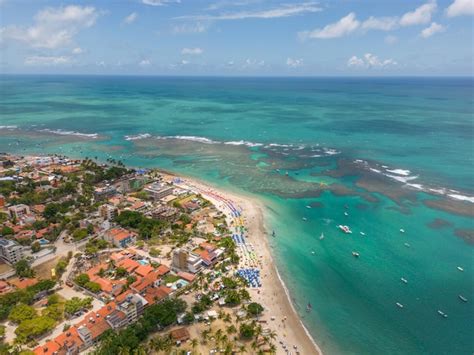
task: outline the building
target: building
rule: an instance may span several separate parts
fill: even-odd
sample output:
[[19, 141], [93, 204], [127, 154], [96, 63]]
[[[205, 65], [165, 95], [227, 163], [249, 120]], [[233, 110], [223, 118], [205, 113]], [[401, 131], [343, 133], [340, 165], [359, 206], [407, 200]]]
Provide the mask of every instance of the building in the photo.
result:
[[202, 266], [202, 260], [200, 256], [196, 254], [180, 248], [176, 248], [173, 252], [172, 267], [180, 271], [188, 271], [192, 273], [197, 273], [201, 270]]
[[183, 328], [178, 328], [170, 332], [170, 335], [173, 340], [178, 344], [180, 344], [189, 340], [190, 339], [190, 335], [188, 331], [185, 327], [181, 327]]
[[8, 213], [11, 218], [21, 219], [22, 218], [30, 214], [30, 210], [29, 206], [22, 204], [17, 204], [19, 205], [15, 205], [8, 208]]
[[144, 189], [153, 199], [158, 200], [170, 195], [173, 193], [173, 187], [164, 184], [158, 183], [154, 183]]
[[137, 237], [136, 233], [127, 230], [122, 228], [114, 228], [107, 230], [104, 234], [103, 239], [111, 243], [115, 246], [125, 248], [127, 245], [135, 243]]
[[16, 242], [11, 240], [3, 239], [5, 238], [0, 238], [0, 258], [10, 264], [15, 264], [23, 258], [23, 247]]
[[100, 206], [99, 211], [99, 215], [105, 220], [113, 220], [118, 214], [118, 210], [115, 206], [107, 204], [105, 205]]
[[137, 294], [130, 294], [126, 296], [125, 300], [117, 305], [117, 309], [124, 313], [126, 316], [127, 322], [125, 323], [130, 324], [135, 323], [138, 319], [143, 313], [144, 308], [148, 303], [145, 298]]
[[179, 211], [177, 208], [169, 206], [163, 205], [165, 206], [160, 206], [153, 210], [151, 213], [152, 218], [160, 220], [173, 221], [178, 217]]
[[114, 185], [116, 185], [118, 190], [123, 193], [127, 193], [131, 191], [136, 191], [141, 189], [147, 182], [147, 178], [144, 176], [135, 176], [121, 180]]
[[116, 188], [113, 186], [106, 186], [104, 187], [97, 187], [94, 191], [94, 196], [95, 200], [100, 200], [107, 199], [115, 195], [117, 192]]

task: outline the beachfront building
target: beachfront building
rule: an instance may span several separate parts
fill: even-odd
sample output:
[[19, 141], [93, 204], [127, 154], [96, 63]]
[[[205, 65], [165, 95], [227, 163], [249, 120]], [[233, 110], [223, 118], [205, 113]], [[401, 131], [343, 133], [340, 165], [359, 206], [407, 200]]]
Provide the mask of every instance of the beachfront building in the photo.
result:
[[5, 238], [0, 238], [0, 259], [1, 259], [10, 264], [15, 264], [23, 258], [23, 247], [16, 242], [11, 240], [3, 239]]
[[172, 264], [172, 268], [179, 271], [188, 271], [194, 274], [199, 272], [202, 268], [202, 260], [200, 256], [185, 249], [181, 248], [176, 248], [173, 252]]
[[123, 193], [128, 193], [128, 192], [140, 190], [146, 184], [148, 180], [146, 176], [142, 175], [136, 175], [138, 176], [127, 177], [122, 179], [118, 181], [115, 185], [120, 192]]
[[103, 236], [103, 239], [107, 241], [117, 247], [125, 248], [127, 245], [132, 244], [136, 242], [137, 237], [136, 233], [127, 230], [123, 228], [113, 228], [106, 231]]
[[154, 200], [159, 200], [164, 198], [172, 194], [173, 194], [173, 187], [169, 186], [165, 184], [158, 183], [154, 183], [144, 189]]

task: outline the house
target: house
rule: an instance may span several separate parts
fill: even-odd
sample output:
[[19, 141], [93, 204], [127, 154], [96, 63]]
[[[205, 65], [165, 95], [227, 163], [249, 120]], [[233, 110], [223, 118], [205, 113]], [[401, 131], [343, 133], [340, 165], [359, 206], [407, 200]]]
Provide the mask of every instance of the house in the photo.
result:
[[190, 283], [194, 281], [196, 277], [195, 275], [187, 272], [178, 272], [177, 276], [186, 281]]
[[147, 289], [146, 290], [143, 296], [147, 301], [149, 305], [157, 303], [169, 297], [169, 296], [172, 292], [172, 289], [168, 287], [164, 286], [159, 286], [157, 287], [151, 287]]
[[106, 204], [99, 207], [99, 215], [105, 220], [113, 220], [118, 214], [118, 209], [113, 205]]
[[116, 188], [113, 186], [106, 186], [104, 187], [99, 187], [95, 188], [93, 195], [94, 195], [95, 200], [99, 201], [105, 199], [107, 199], [115, 195], [117, 192]]
[[132, 244], [136, 242], [137, 235], [133, 232], [127, 230], [123, 228], [112, 228], [104, 233], [103, 239], [111, 243], [115, 246], [125, 248], [128, 244]]
[[11, 218], [21, 219], [22, 218], [30, 214], [30, 210], [29, 206], [22, 204], [17, 204], [19, 205], [10, 206], [8, 209], [8, 213]]
[[56, 355], [60, 354], [61, 346], [52, 340], [51, 340], [49, 341], [43, 345], [39, 346], [32, 351], [36, 355]]
[[164, 184], [158, 183], [154, 183], [144, 189], [144, 191], [148, 193], [154, 200], [159, 200], [173, 194], [173, 187]]
[[80, 337], [78, 332], [76, 328], [72, 327], [59, 335], [54, 340], [60, 347], [60, 349], [65, 351], [65, 354], [70, 355], [74, 355], [78, 354], [81, 348], [83, 347], [84, 343]]
[[128, 258], [127, 258], [118, 262], [117, 265], [119, 267], [125, 268], [129, 274], [133, 272], [139, 267], [140, 267], [140, 263], [132, 259]]
[[201, 258], [204, 265], [208, 267], [209, 267], [215, 264], [218, 260], [224, 253], [224, 249], [222, 248], [218, 248], [214, 245], [213, 244], [204, 242], [205, 243], [201, 243], [198, 249], [194, 250], [194, 253], [198, 254]]
[[153, 271], [154, 271], [154, 268], [151, 266], [147, 264], [148, 265], [140, 265], [135, 271], [136, 274], [141, 277], [144, 277]]
[[188, 331], [185, 327], [180, 327], [182, 328], [178, 328], [170, 332], [170, 335], [173, 340], [178, 344], [185, 342], [190, 339], [190, 335]]
[[187, 250], [181, 248], [177, 248], [173, 250], [172, 267], [180, 271], [188, 271], [192, 273], [196, 273], [200, 271], [202, 267], [202, 260], [200, 256]]

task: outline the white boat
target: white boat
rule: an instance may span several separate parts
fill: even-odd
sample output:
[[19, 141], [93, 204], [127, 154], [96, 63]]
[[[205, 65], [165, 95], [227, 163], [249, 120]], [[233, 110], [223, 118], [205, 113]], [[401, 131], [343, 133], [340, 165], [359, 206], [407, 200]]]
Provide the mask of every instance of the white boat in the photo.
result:
[[325, 238], [324, 233], [321, 233], [320, 237], [318, 238], [321, 240], [323, 240]]
[[458, 296], [463, 302], [467, 302], [468, 301], [467, 298], [461, 295]]
[[338, 228], [341, 229], [344, 233], [348, 234], [352, 234], [352, 232], [348, 226], [344, 225], [338, 225]]
[[405, 247], [410, 248], [410, 244], [408, 243], [404, 243]]
[[311, 206], [310, 205], [306, 205], [307, 210], [308, 209], [311, 209]]
[[405, 233], [405, 230], [404, 229], [400, 229], [401, 234], [402, 233]]
[[396, 305], [400, 308], [404, 308], [404, 305], [398, 302], [396, 302]]
[[457, 269], [462, 272], [465, 270], [462, 268], [463, 267], [458, 266]]
[[346, 212], [344, 212], [344, 215], [346, 216], [350, 215]]
[[307, 221], [307, 218], [305, 217], [302, 218], [303, 221]]
[[355, 251], [354, 251], [353, 250], [352, 255], [357, 258], [361, 255], [357, 252]]
[[406, 284], [407, 283], [409, 282], [404, 278], [402, 276], [401, 281]]
[[315, 251], [312, 251], [311, 254], [314, 255], [315, 255]]
[[438, 312], [438, 314], [445, 318], [446, 318], [449, 316], [442, 311], [440, 310], [436, 311]]
[[360, 235], [365, 236], [366, 234], [364, 232], [360, 232]]

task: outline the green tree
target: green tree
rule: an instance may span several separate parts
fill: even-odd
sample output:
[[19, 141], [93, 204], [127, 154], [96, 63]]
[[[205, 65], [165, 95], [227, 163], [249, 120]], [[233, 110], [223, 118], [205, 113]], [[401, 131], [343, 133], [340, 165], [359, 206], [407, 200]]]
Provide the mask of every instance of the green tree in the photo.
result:
[[121, 278], [127, 275], [128, 273], [126, 269], [122, 267], [118, 267], [117, 269], [116, 267], [115, 274], [117, 278]]
[[65, 307], [64, 309], [67, 314], [72, 315], [77, 312], [83, 309], [87, 309], [91, 308], [92, 304], [92, 297], [87, 297], [83, 299], [82, 299], [78, 297], [72, 297], [72, 298], [66, 301], [65, 303]]
[[20, 325], [16, 328], [15, 333], [19, 342], [24, 342], [39, 336], [53, 329], [56, 322], [52, 319], [47, 317], [42, 316], [31, 319], [26, 320], [20, 323]]
[[31, 269], [29, 264], [27, 260], [26, 259], [22, 259], [15, 264], [15, 268], [16, 274], [20, 277], [30, 278], [34, 276], [34, 271]]
[[101, 287], [98, 283], [90, 281], [85, 284], [85, 288], [86, 288], [92, 292], [95, 293], [97, 293], [101, 291]]
[[247, 311], [253, 316], [257, 316], [261, 314], [263, 312], [264, 308], [259, 303], [253, 302], [247, 306]]
[[12, 235], [14, 234], [14, 230], [11, 227], [5, 226], [4, 225], [1, 231], [1, 235], [5, 236], [8, 235]]
[[40, 251], [41, 250], [41, 246], [39, 242], [37, 241], [36, 241], [31, 244], [31, 249], [32, 253], [36, 253]]
[[85, 287], [85, 286], [90, 280], [89, 276], [86, 274], [84, 273], [79, 275], [73, 280], [80, 286]]
[[21, 303], [20, 303], [14, 307], [10, 312], [9, 317], [8, 315], [9, 320], [10, 320], [16, 323], [21, 323], [22, 321], [35, 318], [37, 315], [36, 310], [32, 307], [28, 305]]
[[240, 336], [244, 339], [251, 339], [254, 337], [255, 333], [255, 328], [253, 323], [245, 323], [240, 326]]
[[57, 321], [61, 320], [63, 316], [63, 307], [61, 304], [57, 303], [56, 304], [52, 304], [47, 306], [42, 312], [42, 316], [44, 316], [54, 320]]

